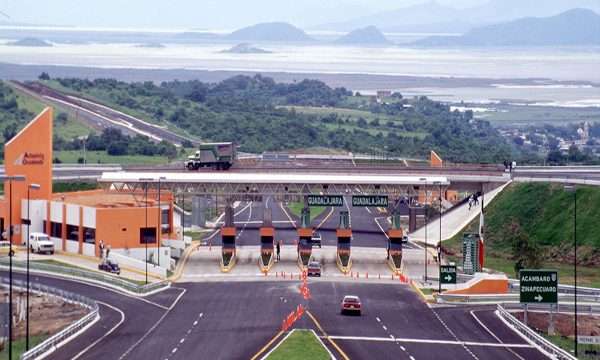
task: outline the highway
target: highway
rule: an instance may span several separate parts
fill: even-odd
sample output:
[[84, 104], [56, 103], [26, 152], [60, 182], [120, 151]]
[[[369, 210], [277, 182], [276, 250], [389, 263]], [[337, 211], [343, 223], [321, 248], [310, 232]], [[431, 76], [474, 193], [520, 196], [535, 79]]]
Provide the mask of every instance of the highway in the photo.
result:
[[[501, 323], [490, 308], [452, 307], [429, 307], [406, 285], [308, 281], [312, 296], [308, 303], [301, 299], [298, 289], [299, 281], [178, 283], [164, 292], [142, 299], [133, 298], [119, 293], [85, 284], [35, 275], [33, 281], [84, 294], [100, 303], [101, 320], [76, 338], [50, 355], [49, 359], [247, 359], [266, 345], [278, 332], [283, 317], [301, 303], [310, 311], [315, 320], [305, 315], [295, 326], [302, 328], [313, 328], [322, 336], [321, 329], [332, 339], [349, 358], [354, 359], [545, 359], [542, 354]], [[360, 296], [364, 307], [363, 316], [342, 316], [339, 310], [341, 298], [348, 293]], [[339, 352], [326, 341], [333, 353], [339, 356]]]

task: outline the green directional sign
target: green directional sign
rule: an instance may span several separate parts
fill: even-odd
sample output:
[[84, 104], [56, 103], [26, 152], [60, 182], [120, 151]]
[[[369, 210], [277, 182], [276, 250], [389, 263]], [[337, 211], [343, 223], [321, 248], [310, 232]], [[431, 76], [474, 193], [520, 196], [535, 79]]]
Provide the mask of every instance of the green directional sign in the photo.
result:
[[359, 207], [388, 207], [388, 195], [356, 195], [352, 197], [352, 206]]
[[457, 267], [454, 265], [441, 265], [440, 268], [440, 274], [441, 284], [456, 284], [457, 280]]
[[344, 205], [343, 196], [341, 195], [308, 195], [307, 200], [308, 206], [331, 206], [340, 207]]
[[558, 275], [556, 270], [537, 270], [528, 269], [520, 271], [520, 303], [557, 303], [558, 299]]

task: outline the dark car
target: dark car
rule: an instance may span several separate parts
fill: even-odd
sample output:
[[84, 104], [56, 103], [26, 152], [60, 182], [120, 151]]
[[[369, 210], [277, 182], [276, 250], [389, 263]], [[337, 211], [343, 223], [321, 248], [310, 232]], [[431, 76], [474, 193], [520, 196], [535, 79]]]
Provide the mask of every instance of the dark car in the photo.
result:
[[98, 265], [99, 270], [100, 270], [120, 275], [120, 268], [117, 262], [113, 260], [109, 259], [102, 262]]
[[320, 277], [321, 275], [321, 266], [319, 262], [317, 261], [310, 261], [307, 267], [307, 276], [316, 276]]

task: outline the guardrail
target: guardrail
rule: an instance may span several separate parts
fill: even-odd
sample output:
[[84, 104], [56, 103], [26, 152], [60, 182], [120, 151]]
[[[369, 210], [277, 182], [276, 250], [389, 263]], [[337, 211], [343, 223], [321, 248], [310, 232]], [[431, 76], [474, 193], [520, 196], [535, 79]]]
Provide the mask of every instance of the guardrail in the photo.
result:
[[[510, 303], [519, 303], [519, 293], [497, 294], [446, 294], [442, 293], [435, 296], [444, 302], [453, 303]], [[577, 297], [579, 304], [578, 308], [583, 307], [588, 308], [592, 311], [596, 312], [600, 312], [600, 297], [593, 295], [578, 295]], [[559, 294], [559, 298], [560, 308], [565, 307], [570, 305], [570, 303], [574, 303], [574, 294]]]
[[509, 324], [522, 336], [530, 342], [534, 344], [543, 352], [553, 359], [564, 360], [576, 360], [576, 358], [568, 353], [568, 352], [560, 348], [556, 345], [547, 340], [523, 323], [511, 314], [500, 304], [498, 304], [496, 314], [507, 323]]
[[[68, 303], [77, 304], [90, 310], [86, 315], [81, 318], [37, 345], [21, 355], [20, 360], [26, 360], [35, 359], [39, 357], [43, 354], [56, 349], [61, 342], [79, 331], [95, 321], [99, 316], [99, 308], [96, 302], [84, 296], [41, 284], [30, 282], [30, 291], [36, 293], [59, 297]], [[26, 291], [26, 282], [22, 280], [13, 279], [13, 287]], [[10, 280], [6, 278], [2, 278], [1, 283], [7, 286]]]
[[[74, 278], [88, 282], [93, 282], [105, 285], [141, 296], [150, 294], [169, 287], [170, 283], [166, 280], [142, 285], [126, 280], [120, 278], [114, 275], [105, 274], [98, 272], [66, 266], [62, 266], [50, 264], [46, 264], [33, 261], [30, 261], [30, 271], [47, 273], [65, 276]], [[13, 270], [23, 272], [26, 268], [26, 262], [13, 260]], [[0, 266], [5, 268], [8, 267], [8, 261], [5, 257], [0, 260]]]

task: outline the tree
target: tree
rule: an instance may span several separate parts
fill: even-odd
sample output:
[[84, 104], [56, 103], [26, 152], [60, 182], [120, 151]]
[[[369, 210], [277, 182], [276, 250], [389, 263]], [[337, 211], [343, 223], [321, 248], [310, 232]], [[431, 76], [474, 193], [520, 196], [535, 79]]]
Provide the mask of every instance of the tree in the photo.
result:
[[48, 73], [47, 72], [43, 72], [38, 76], [39, 80], [49, 80], [51, 79]]
[[65, 125], [67, 123], [68, 119], [68, 115], [66, 113], [62, 112], [61, 112], [57, 115], [56, 119], [60, 124]]
[[16, 123], [12, 122], [6, 126], [3, 130], [3, 136], [5, 140], [5, 143], [9, 141], [17, 134], [18, 128]]
[[515, 270], [518, 277], [518, 272], [523, 268], [539, 268], [541, 263], [540, 250], [538, 245], [533, 241], [529, 237], [522, 229], [519, 222], [514, 218], [507, 226], [506, 239], [510, 242], [511, 246], [513, 259], [515, 260]]

